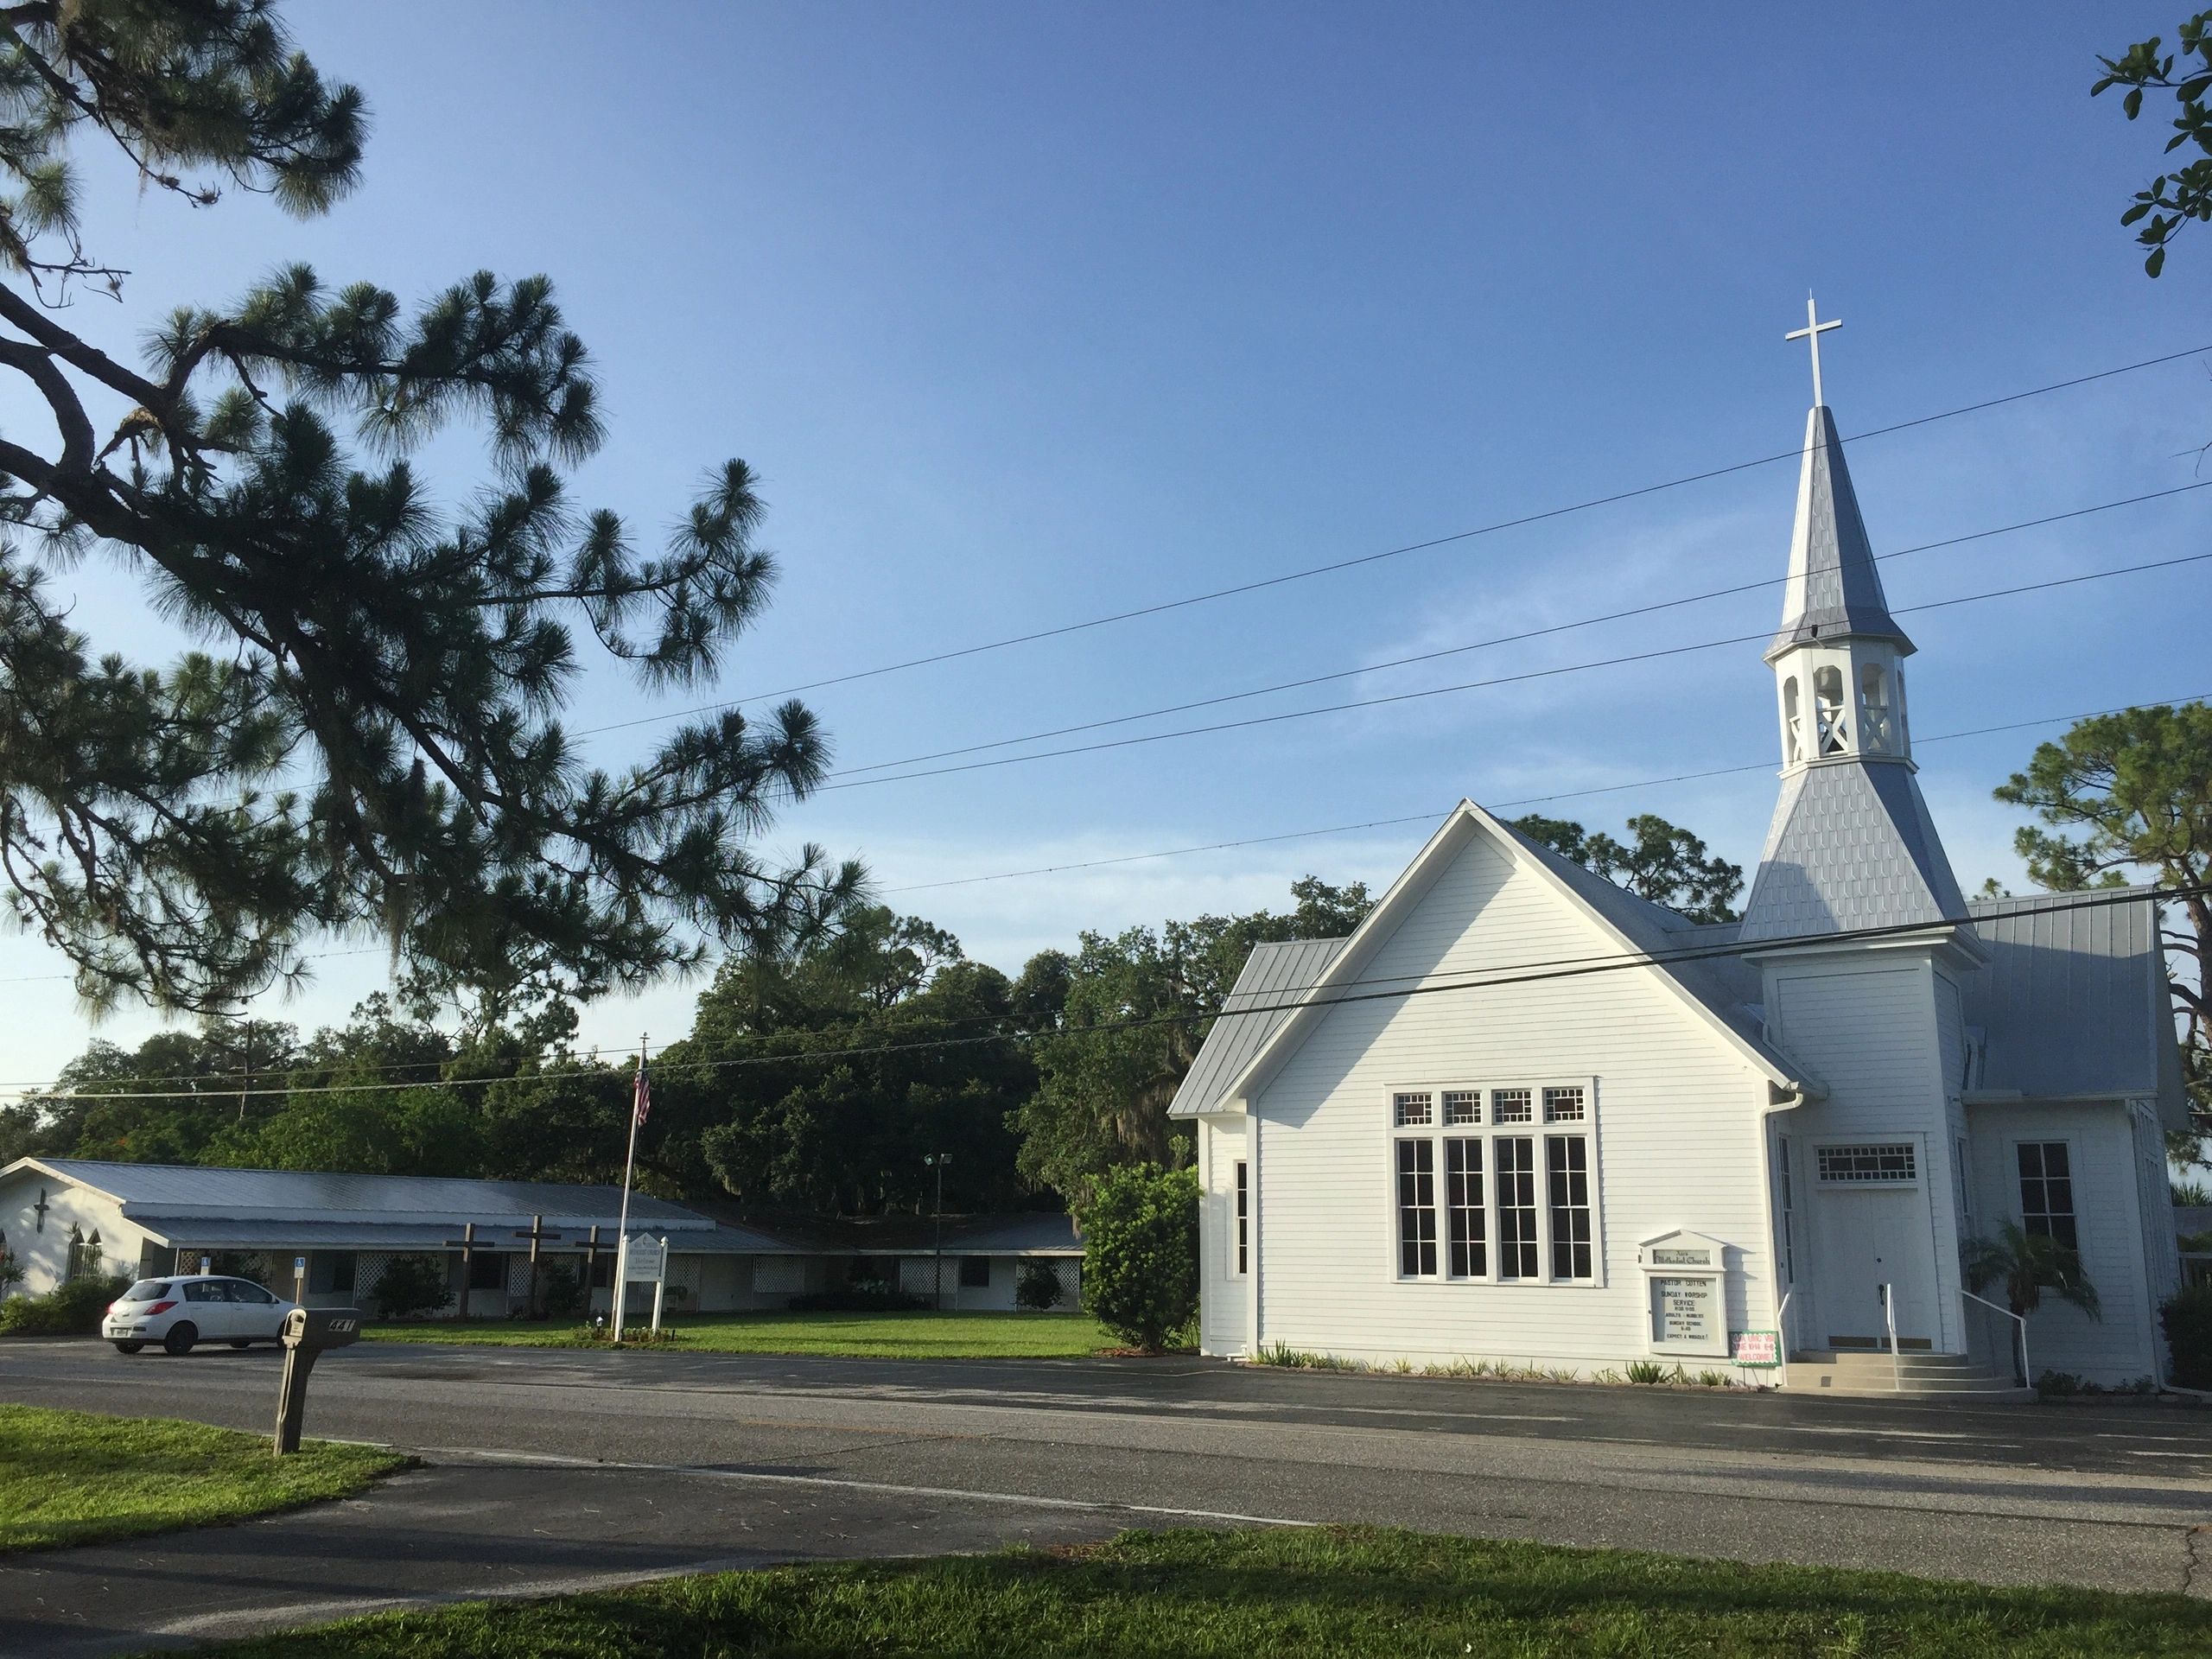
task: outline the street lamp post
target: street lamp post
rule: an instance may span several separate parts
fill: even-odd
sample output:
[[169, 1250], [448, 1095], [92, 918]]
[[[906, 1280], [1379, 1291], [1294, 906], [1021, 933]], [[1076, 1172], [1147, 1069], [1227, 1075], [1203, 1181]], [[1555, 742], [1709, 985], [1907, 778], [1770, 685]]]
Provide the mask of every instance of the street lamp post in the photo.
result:
[[925, 1155], [925, 1164], [934, 1170], [936, 1178], [934, 1269], [934, 1305], [937, 1311], [943, 1312], [942, 1256], [943, 1253], [943, 1181], [944, 1167], [951, 1161], [950, 1154], [940, 1152]]

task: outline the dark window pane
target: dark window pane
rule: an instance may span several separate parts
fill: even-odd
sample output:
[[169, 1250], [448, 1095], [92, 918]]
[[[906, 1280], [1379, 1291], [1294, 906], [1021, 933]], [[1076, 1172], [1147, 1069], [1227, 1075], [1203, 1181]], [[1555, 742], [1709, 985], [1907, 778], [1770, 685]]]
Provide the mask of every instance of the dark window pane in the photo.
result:
[[1436, 1273], [1438, 1258], [1435, 1204], [1433, 1143], [1427, 1139], [1398, 1141], [1396, 1160], [1402, 1273], [1408, 1276], [1432, 1276]]

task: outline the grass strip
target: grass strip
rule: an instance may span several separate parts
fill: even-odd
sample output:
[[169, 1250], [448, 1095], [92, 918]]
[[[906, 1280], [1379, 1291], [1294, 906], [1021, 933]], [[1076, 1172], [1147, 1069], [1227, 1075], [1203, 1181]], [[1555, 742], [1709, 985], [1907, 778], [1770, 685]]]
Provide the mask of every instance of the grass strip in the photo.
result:
[[[774, 1312], [680, 1315], [664, 1319], [671, 1348], [684, 1351], [779, 1354], [923, 1359], [977, 1357], [1077, 1357], [1092, 1355], [1116, 1340], [1094, 1320], [1084, 1315], [1020, 1313], [939, 1313], [929, 1312], [836, 1313]], [[434, 1321], [365, 1325], [363, 1335], [369, 1340], [537, 1347], [605, 1347], [605, 1342], [579, 1334], [577, 1321]]]
[[1128, 1533], [1102, 1546], [692, 1577], [629, 1590], [520, 1605], [471, 1604], [422, 1613], [383, 1616], [214, 1649], [230, 1659], [602, 1659], [679, 1654], [702, 1659], [848, 1656], [1184, 1656], [1284, 1659], [1306, 1655], [1716, 1656], [1912, 1655], [1916, 1659], [2020, 1659], [2203, 1656], [2212, 1645], [2212, 1606], [2183, 1599], [2042, 1588], [1999, 1588], [1873, 1573], [1729, 1562], [1445, 1537], [1375, 1528]]
[[121, 1417], [17, 1405], [0, 1405], [0, 1554], [51, 1548], [245, 1519], [317, 1501], [351, 1495], [409, 1459], [378, 1448], [309, 1440], [297, 1455], [276, 1459], [266, 1437], [171, 1420]]

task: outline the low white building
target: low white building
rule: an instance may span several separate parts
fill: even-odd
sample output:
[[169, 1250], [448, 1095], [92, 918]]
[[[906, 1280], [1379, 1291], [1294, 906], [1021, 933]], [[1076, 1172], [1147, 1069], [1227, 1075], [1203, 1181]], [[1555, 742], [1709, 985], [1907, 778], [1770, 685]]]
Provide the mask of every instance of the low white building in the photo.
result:
[[2074, 1248], [2102, 1304], [2099, 1320], [2047, 1296], [2026, 1330], [2031, 1365], [2113, 1384], [2165, 1371], [2157, 1310], [2180, 1273], [2161, 1132], [2187, 1116], [2152, 893], [2105, 891], [1969, 904], [1961, 897], [1916, 784], [1902, 661], [1914, 648], [1888, 610], [1829, 411], [1809, 416], [1782, 626], [1770, 646], [1783, 755], [1779, 805], [1740, 923], [1699, 926], [1561, 858], [1470, 801], [1453, 810], [1351, 938], [1261, 946], [1171, 1108], [1196, 1123], [1204, 1205], [1203, 1349], [1224, 1356], [1280, 1346], [1375, 1361], [1484, 1361], [1594, 1373], [1647, 1358], [1774, 1381], [1764, 1362], [1794, 1357], [1793, 1386], [1999, 1387], [2010, 1381], [2013, 1319], [1967, 1293], [1961, 1249], [2008, 1219]]
[[[556, 1264], [592, 1284], [591, 1306], [609, 1307], [621, 1193], [612, 1186], [133, 1164], [26, 1157], [0, 1170], [0, 1248], [23, 1269], [16, 1294], [40, 1294], [80, 1274], [147, 1276], [209, 1268], [253, 1279], [288, 1296], [301, 1281], [310, 1305], [372, 1306], [385, 1268], [400, 1258], [430, 1259], [455, 1297], [446, 1316], [510, 1318], [526, 1307], [531, 1292], [531, 1233], [539, 1231], [540, 1275]], [[794, 1296], [834, 1291], [858, 1280], [881, 1279], [929, 1298], [941, 1279], [947, 1310], [1013, 1310], [1021, 1269], [1036, 1262], [1056, 1272], [1062, 1308], [1076, 1306], [1083, 1241], [1066, 1215], [945, 1218], [941, 1236], [931, 1224], [821, 1222], [768, 1229], [632, 1193], [629, 1230], [668, 1241], [667, 1307], [677, 1313], [785, 1308]]]

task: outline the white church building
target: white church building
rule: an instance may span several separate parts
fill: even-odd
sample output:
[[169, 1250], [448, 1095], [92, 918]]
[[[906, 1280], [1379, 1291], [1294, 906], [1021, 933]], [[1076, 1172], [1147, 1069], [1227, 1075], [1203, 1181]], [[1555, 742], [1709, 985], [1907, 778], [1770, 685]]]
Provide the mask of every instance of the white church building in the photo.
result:
[[1965, 901], [1917, 786], [1904, 662], [1915, 648], [1888, 608], [1831, 414], [1819, 396], [1817, 358], [1780, 629], [1764, 654], [1776, 679], [1783, 765], [1778, 804], [1740, 923], [1699, 925], [1564, 860], [1470, 800], [1452, 812], [1350, 938], [1259, 946], [1170, 1109], [1195, 1122], [1203, 1204], [1202, 1349], [1227, 1357], [1283, 1347], [1378, 1363], [1482, 1361], [1593, 1375], [1646, 1358], [1797, 1388], [2001, 1390], [2013, 1381], [2015, 1321], [1963, 1282], [1961, 1245], [2010, 1220], [2075, 1249], [2102, 1306], [2095, 1320], [2047, 1294], [2024, 1330], [2030, 1365], [2112, 1385], [2166, 1371], [2157, 1307], [2178, 1286], [2179, 1260], [2161, 1130], [2187, 1120], [2152, 894], [2147, 889]]

